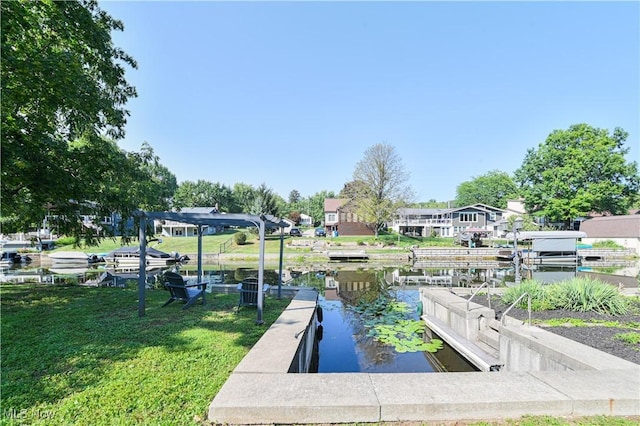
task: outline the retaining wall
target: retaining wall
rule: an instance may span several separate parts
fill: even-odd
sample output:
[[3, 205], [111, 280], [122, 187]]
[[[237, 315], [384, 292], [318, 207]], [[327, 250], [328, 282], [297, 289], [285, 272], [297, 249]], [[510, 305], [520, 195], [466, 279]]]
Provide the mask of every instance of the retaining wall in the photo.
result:
[[[499, 325], [499, 359], [502, 366], [501, 371], [562, 371], [628, 369], [637, 368], [638, 365], [585, 345], [533, 326], [529, 326], [518, 320], [507, 316], [504, 325]], [[422, 288], [420, 294], [424, 315], [431, 316], [442, 322], [462, 338], [474, 342], [478, 341], [478, 336], [488, 319], [494, 319], [495, 313], [493, 309], [471, 302], [467, 311], [467, 300], [456, 295], [448, 289], [434, 288]]]

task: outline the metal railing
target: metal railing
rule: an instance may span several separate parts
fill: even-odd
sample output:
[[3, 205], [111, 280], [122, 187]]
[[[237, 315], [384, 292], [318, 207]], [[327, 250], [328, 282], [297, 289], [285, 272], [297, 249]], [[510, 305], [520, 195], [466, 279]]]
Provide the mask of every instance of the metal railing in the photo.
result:
[[230, 238], [219, 245], [219, 252], [220, 254], [224, 253], [231, 248], [234, 242], [233, 243], [233, 238]]
[[528, 325], [531, 325], [531, 296], [529, 293], [525, 292], [505, 310], [501, 317], [501, 323], [504, 327], [505, 325], [505, 318], [508, 312], [517, 304], [518, 304], [523, 297], [528, 296]]
[[491, 309], [491, 299], [490, 288], [489, 283], [485, 282], [479, 287], [475, 290], [469, 299], [467, 299], [466, 308], [467, 311], [469, 311], [469, 306], [471, 301], [478, 293], [483, 287], [487, 286], [488, 304], [489, 309]]

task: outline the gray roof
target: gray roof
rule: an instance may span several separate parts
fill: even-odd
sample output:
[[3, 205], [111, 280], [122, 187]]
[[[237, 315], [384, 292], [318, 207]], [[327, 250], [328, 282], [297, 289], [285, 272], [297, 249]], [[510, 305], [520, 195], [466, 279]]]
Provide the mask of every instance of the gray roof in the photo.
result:
[[287, 227], [289, 224], [271, 215], [255, 215], [235, 213], [195, 213], [173, 212], [141, 212], [138, 214], [149, 219], [161, 219], [172, 220], [178, 222], [199, 225], [243, 226], [254, 226], [258, 227], [261, 221], [265, 221], [265, 227], [270, 229], [274, 228]]
[[[575, 239], [587, 237], [587, 235], [585, 232], [577, 231], [519, 231], [517, 234], [519, 240], [523, 240], [548, 239]], [[508, 239], [513, 239], [513, 232], [509, 232], [506, 237]]]
[[580, 226], [580, 230], [585, 232], [589, 238], [640, 238], [640, 215], [634, 215], [606, 216], [592, 218], [582, 222]]

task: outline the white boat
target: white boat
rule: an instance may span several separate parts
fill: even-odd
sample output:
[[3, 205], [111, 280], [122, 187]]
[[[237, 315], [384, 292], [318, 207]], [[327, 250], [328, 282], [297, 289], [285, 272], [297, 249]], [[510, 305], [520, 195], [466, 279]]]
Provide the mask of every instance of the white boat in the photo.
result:
[[104, 260], [101, 256], [95, 255], [90, 255], [83, 252], [63, 251], [58, 252], [54, 252], [47, 255], [51, 258], [54, 264], [67, 264], [80, 265], [96, 263], [103, 262]]
[[[105, 261], [109, 264], [114, 264], [123, 267], [128, 266], [135, 267], [140, 265], [140, 247], [122, 247], [111, 252], [105, 257]], [[185, 260], [189, 258], [185, 256], [180, 256], [176, 253], [169, 254], [153, 248], [146, 248], [146, 256], [145, 265], [149, 267], [158, 266], [163, 266]]]
[[22, 256], [16, 251], [8, 251], [2, 250], [0, 253], [0, 266], [10, 266], [14, 264], [23, 264], [31, 262], [32, 259], [27, 255]]

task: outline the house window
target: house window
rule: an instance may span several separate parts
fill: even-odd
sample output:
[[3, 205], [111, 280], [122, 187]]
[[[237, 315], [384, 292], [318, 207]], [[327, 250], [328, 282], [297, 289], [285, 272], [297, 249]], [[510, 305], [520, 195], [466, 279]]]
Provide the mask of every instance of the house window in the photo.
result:
[[178, 229], [174, 231], [174, 235], [177, 236], [181, 236], [183, 235], [183, 231], [180, 229]]
[[336, 220], [336, 214], [334, 213], [329, 213], [327, 216], [327, 221], [330, 222], [335, 222]]
[[460, 213], [459, 220], [461, 222], [477, 222], [477, 213]]
[[497, 214], [495, 212], [491, 212], [489, 216], [491, 221], [496, 221]]

